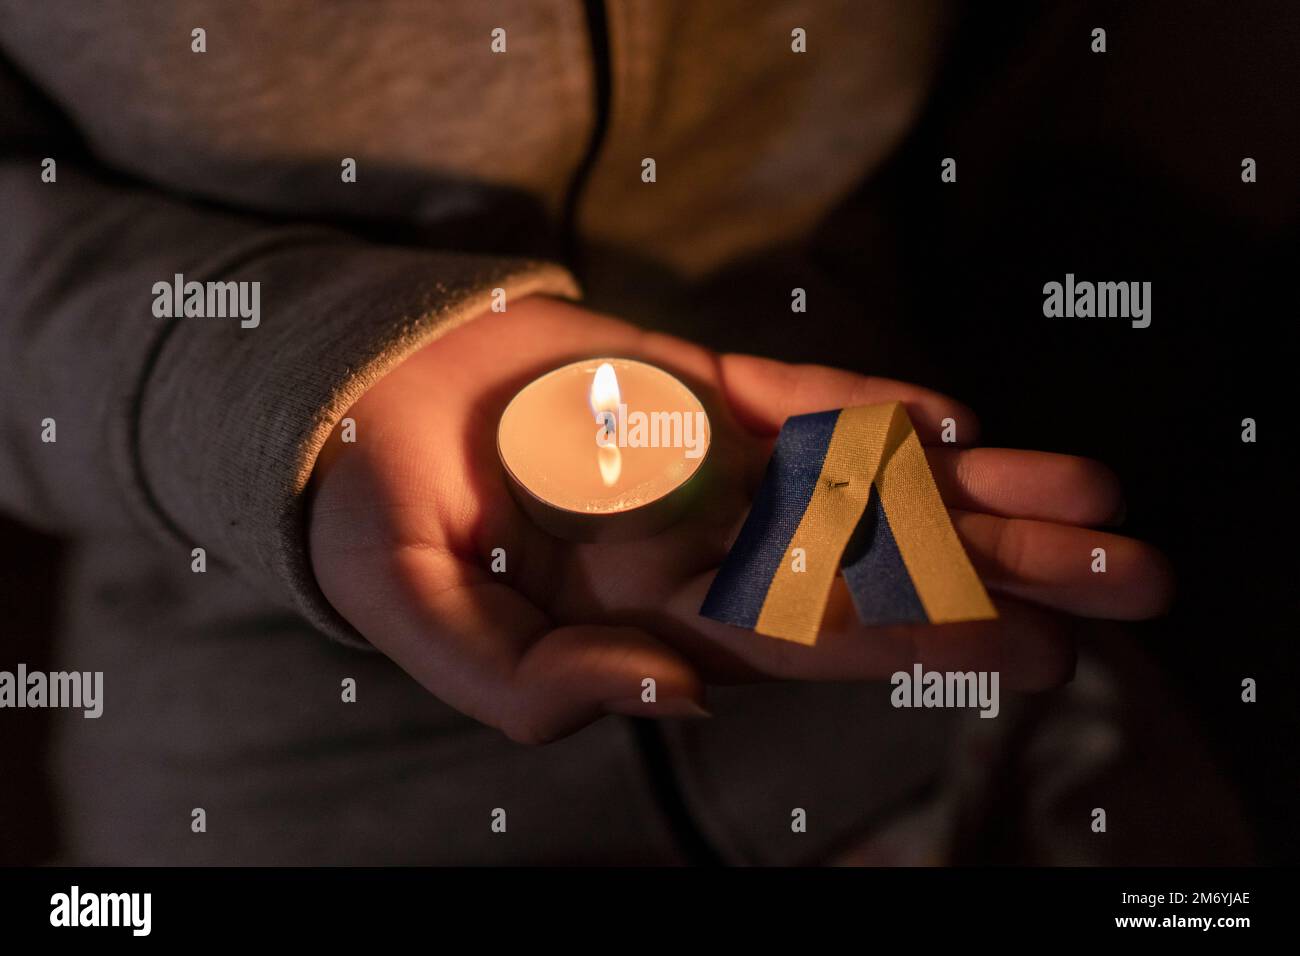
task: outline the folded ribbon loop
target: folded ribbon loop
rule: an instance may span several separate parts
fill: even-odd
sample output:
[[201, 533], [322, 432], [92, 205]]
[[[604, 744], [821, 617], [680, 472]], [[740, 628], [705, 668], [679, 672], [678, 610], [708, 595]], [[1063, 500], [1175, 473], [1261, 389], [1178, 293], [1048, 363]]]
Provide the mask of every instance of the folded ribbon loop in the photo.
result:
[[923, 621], [938, 623], [994, 618], [997, 614], [958, 539], [933, 480], [921, 444], [901, 403], [896, 402], [791, 417], [783, 426], [761, 486], [742, 529], [705, 598], [701, 615], [807, 645], [815, 643], [834, 579], [842, 570], [860, 620], [869, 625]]

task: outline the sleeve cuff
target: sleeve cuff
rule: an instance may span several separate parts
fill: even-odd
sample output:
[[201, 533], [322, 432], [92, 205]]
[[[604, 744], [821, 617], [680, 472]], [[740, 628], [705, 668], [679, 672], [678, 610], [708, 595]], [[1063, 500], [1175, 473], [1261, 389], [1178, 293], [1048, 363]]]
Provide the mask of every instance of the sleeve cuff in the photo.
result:
[[326, 234], [316, 240], [267, 249], [214, 275], [185, 276], [185, 280], [260, 281], [260, 325], [244, 329], [237, 318], [176, 318], [157, 350], [142, 387], [134, 453], [155, 517], [184, 548], [205, 547], [209, 561], [233, 565], [278, 600], [295, 606], [314, 626], [347, 645], [370, 646], [330, 605], [314, 580], [307, 551], [305, 492], [318, 453], [345, 413], [372, 384], [418, 349], [490, 308], [494, 288], [504, 289], [508, 302], [536, 293], [578, 298], [578, 286], [567, 270], [553, 264], [362, 245]]

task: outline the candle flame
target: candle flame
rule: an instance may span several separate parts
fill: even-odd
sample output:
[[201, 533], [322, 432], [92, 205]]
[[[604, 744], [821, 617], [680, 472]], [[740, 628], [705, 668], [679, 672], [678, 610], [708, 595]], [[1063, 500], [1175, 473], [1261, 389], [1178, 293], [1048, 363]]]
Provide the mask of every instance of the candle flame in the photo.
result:
[[[615, 370], [609, 362], [600, 365], [595, 373], [589, 395], [589, 403], [596, 422], [604, 425], [606, 436], [612, 438], [617, 428], [617, 416], [621, 399], [621, 395]], [[621, 472], [621, 453], [617, 445], [611, 441], [599, 443], [597, 449], [598, 465], [604, 486], [611, 487], [618, 482]]]
[[595, 373], [589, 395], [589, 403], [596, 421], [606, 424], [607, 428], [612, 431], [621, 398], [617, 377], [613, 366], [606, 361], [600, 365]]

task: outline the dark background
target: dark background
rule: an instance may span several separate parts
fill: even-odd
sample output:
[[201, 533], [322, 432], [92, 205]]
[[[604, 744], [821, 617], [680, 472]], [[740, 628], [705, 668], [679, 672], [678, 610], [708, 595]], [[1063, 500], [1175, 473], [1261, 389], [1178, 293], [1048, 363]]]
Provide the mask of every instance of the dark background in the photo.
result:
[[[970, 5], [961, 16], [944, 72], [919, 126], [888, 166], [826, 223], [800, 257], [742, 263], [704, 289], [692, 290], [676, 329], [715, 344], [799, 360], [830, 361], [924, 382], [965, 400], [980, 411], [985, 444], [1042, 448], [1103, 458], [1124, 477], [1128, 503], [1127, 532], [1158, 543], [1171, 556], [1179, 577], [1179, 597], [1169, 617], [1128, 629], [1128, 637], [1153, 654], [1245, 803], [1263, 863], [1300, 860], [1300, 827], [1292, 804], [1300, 787], [1295, 520], [1287, 493], [1294, 487], [1296, 264], [1299, 216], [1300, 7], [1291, 2], [1207, 3], [1015, 3]], [[46, 670], [58, 606], [58, 543], [7, 522], [0, 525], [0, 613], [8, 659]], [[0, 864], [41, 862], [57, 847], [57, 832], [41, 767], [46, 729], [43, 711], [6, 713], [0, 751]], [[1071, 272], [1080, 280], [1152, 281], [1152, 326], [1135, 330], [1124, 320], [1050, 320], [1042, 317], [1042, 285]], [[804, 285], [818, 308], [839, 308], [845, 323], [795, 329], [782, 309], [793, 285]], [[725, 332], [705, 331], [691, 316], [735, 312], [739, 287], [762, 306]], [[957, 158], [957, 183], [939, 182], [940, 160]], [[1260, 684], [1257, 705], [1239, 700], [1244, 676]], [[1090, 53], [1090, 30], [1107, 29], [1107, 53]], [[1258, 183], [1241, 183], [1241, 159], [1258, 163]], [[1245, 416], [1258, 422], [1257, 444], [1239, 440]]]
[[[1126, 484], [1129, 533], [1158, 543], [1174, 559], [1180, 595], [1168, 618], [1129, 629], [1173, 679], [1215, 755], [1239, 783], [1263, 862], [1300, 860], [1295, 796], [1299, 789], [1296, 618], [1295, 506], [1283, 494], [1295, 488], [1293, 447], [1298, 187], [1297, 123], [1300, 118], [1300, 8], [1293, 4], [1100, 4], [1023, 20], [1023, 34], [987, 22], [973, 27], [915, 150], [960, 157], [956, 190], [916, 189], [926, 197], [925, 212], [905, 216], [906, 284], [949, 347], [944, 379], [955, 394], [977, 396], [986, 442], [1093, 455], [1115, 466]], [[1070, 271], [1081, 279], [1149, 279], [1153, 284], [1152, 326], [1136, 330], [1123, 321], [1043, 319], [1041, 288]], [[1092, 55], [1085, 41], [1093, 25], [1108, 28], [1108, 53]], [[1259, 704], [1245, 705], [1239, 697], [1244, 676], [1258, 680]], [[1241, 159], [1257, 160], [1259, 182], [1241, 183]], [[1239, 440], [1245, 416], [1259, 424], [1256, 445]]]

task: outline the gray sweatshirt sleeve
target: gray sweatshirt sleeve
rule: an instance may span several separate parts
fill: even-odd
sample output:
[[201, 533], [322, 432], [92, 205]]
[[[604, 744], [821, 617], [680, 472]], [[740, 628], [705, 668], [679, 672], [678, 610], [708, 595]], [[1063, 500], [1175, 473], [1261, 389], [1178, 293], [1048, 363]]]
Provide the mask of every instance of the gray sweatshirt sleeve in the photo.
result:
[[[305, 543], [303, 496], [316, 456], [332, 429], [366, 388], [411, 353], [487, 309], [497, 287], [513, 302], [531, 293], [577, 296], [576, 284], [565, 270], [553, 264], [381, 246], [327, 229], [288, 227], [196, 205], [111, 179], [25, 113], [22, 92], [0, 71], [0, 487], [0, 508], [37, 527], [72, 535], [147, 529], [183, 563], [198, 546], [339, 639], [360, 640], [327, 604], [312, 578]], [[154, 284], [172, 283], [178, 273], [187, 281], [259, 282], [260, 319], [255, 328], [235, 317], [157, 317]], [[42, 160], [56, 160], [56, 181], [42, 181]]]

